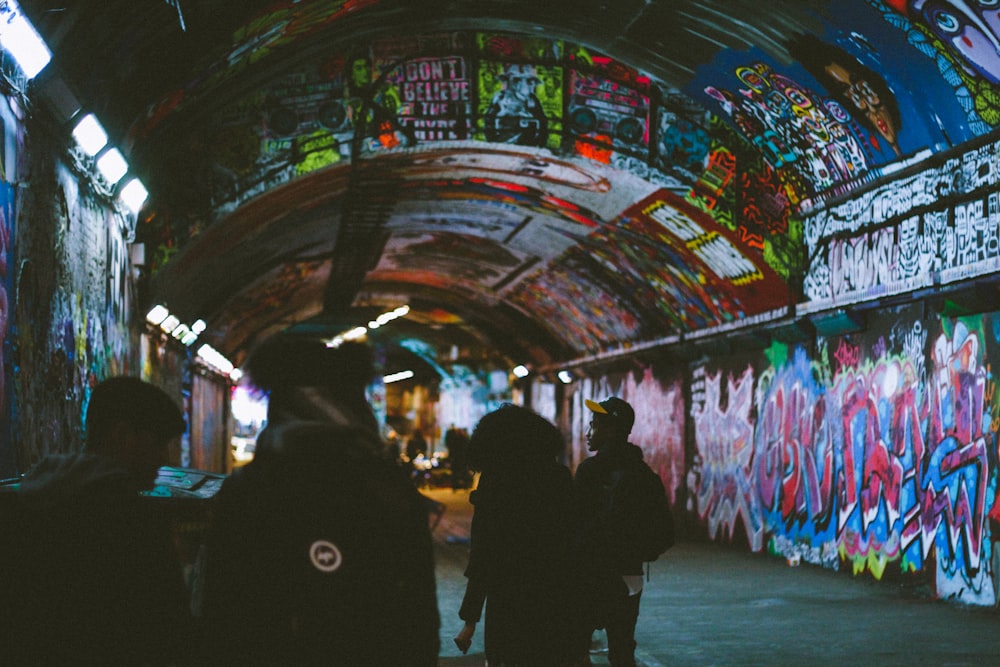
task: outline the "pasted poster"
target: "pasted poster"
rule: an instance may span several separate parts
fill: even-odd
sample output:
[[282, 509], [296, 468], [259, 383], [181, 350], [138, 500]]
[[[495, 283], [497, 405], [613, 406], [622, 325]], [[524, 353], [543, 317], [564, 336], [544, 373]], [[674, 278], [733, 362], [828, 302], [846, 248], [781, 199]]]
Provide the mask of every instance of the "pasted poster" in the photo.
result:
[[479, 122], [483, 136], [487, 141], [540, 147], [557, 148], [560, 144], [560, 137], [563, 99], [563, 70], [559, 67], [522, 63], [505, 63], [484, 61], [479, 64]]
[[581, 139], [588, 139], [598, 145], [643, 158], [648, 154], [650, 105], [648, 95], [640, 90], [597, 74], [572, 69], [569, 74], [567, 124], [569, 129]]
[[400, 104], [397, 121], [404, 134], [419, 142], [430, 141], [460, 140], [468, 137], [471, 114], [472, 86], [466, 59], [458, 55], [439, 58], [422, 58], [410, 60], [398, 66], [390, 78], [397, 87]]

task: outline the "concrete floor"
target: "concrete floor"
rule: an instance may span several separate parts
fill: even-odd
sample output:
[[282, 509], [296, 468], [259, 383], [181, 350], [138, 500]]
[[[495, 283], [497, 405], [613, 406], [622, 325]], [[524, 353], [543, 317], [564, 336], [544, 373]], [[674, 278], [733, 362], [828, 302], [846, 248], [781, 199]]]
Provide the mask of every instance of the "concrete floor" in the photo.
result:
[[[930, 665], [941, 666], [1000, 665], [1000, 612], [994, 609], [972, 608], [929, 599], [925, 590], [876, 582], [810, 566], [790, 567], [781, 559], [710, 544], [681, 543], [653, 564], [643, 597], [637, 633], [638, 656], [645, 667], [673, 667], [725, 665], [756, 666]], [[468, 655], [463, 656], [451, 641], [462, 625], [457, 615], [465, 585], [466, 539], [471, 511], [467, 493], [448, 490], [425, 490], [426, 494], [448, 506], [435, 532], [439, 605], [442, 622], [440, 667], [480, 667], [484, 665], [481, 625]], [[591, 658], [595, 665], [608, 664], [604, 655], [596, 651]]]

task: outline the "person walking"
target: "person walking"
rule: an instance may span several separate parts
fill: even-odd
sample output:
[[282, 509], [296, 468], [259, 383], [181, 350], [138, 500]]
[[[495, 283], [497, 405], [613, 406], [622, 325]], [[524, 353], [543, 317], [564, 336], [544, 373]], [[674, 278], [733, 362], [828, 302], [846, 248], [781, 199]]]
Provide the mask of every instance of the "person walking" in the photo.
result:
[[485, 605], [485, 653], [488, 664], [509, 667], [557, 667], [573, 664], [573, 611], [580, 607], [573, 598], [576, 592], [571, 553], [573, 529], [571, 472], [556, 460], [564, 446], [562, 434], [554, 425], [527, 408], [507, 404], [482, 418], [470, 437], [470, 466], [481, 473], [477, 488], [469, 495], [474, 508], [471, 530], [471, 546], [466, 574], [468, 580], [459, 615], [465, 624], [454, 640], [464, 654], [468, 649]]
[[193, 629], [187, 590], [168, 518], [139, 493], [154, 486], [158, 468], [169, 463], [169, 452], [187, 428], [181, 410], [171, 397], [158, 387], [134, 377], [111, 377], [93, 388], [86, 412], [83, 452], [48, 456], [27, 472], [16, 490], [6, 489], [0, 534], [0, 638], [5, 664], [62, 665], [176, 665], [193, 657]]
[[255, 459], [229, 476], [218, 494], [214, 520], [206, 540], [201, 566], [203, 628], [209, 665], [346, 665], [434, 667], [438, 661], [439, 618], [427, 503], [400, 468], [385, 456], [376, 420], [364, 393], [374, 376], [373, 356], [367, 345], [349, 343], [331, 350], [322, 341], [280, 336], [255, 351], [247, 365], [248, 376], [257, 387], [268, 391], [268, 424], [259, 437]]
[[[662, 483], [644, 462], [642, 450], [628, 441], [636, 417], [630, 404], [618, 397], [610, 397], [600, 402], [585, 399], [585, 405], [593, 413], [587, 436], [588, 448], [596, 454], [579, 463], [574, 478], [576, 503], [581, 525], [579, 537], [579, 553], [583, 554], [584, 584], [590, 594], [581, 629], [579, 649], [581, 653], [587, 652], [594, 630], [604, 627], [607, 637], [609, 663], [615, 667], [634, 667], [636, 642], [634, 638], [643, 587], [643, 561], [652, 559], [668, 547], [663, 545], [672, 540], [672, 525]], [[647, 521], [661, 514], [664, 537], [650, 536], [657, 541], [651, 549], [642, 543], [649, 531]], [[651, 487], [654, 505], [646, 503]]]

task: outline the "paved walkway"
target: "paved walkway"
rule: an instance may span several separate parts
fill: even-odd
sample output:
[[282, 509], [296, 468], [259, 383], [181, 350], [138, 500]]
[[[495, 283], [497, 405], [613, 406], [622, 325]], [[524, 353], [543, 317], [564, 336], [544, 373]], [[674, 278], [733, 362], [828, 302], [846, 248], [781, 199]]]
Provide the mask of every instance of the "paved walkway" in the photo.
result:
[[[929, 599], [925, 591], [891, 585], [810, 566], [790, 567], [781, 559], [710, 544], [681, 543], [654, 563], [643, 597], [637, 634], [638, 656], [645, 667], [762, 666], [838, 666], [849, 665], [896, 666], [969, 666], [1000, 665], [1000, 612], [993, 609], [971, 608]], [[462, 625], [457, 615], [465, 584], [463, 573], [467, 556], [468, 523], [471, 513], [467, 492], [434, 489], [426, 494], [449, 506], [435, 532], [442, 639], [439, 667], [484, 667], [481, 626], [468, 655], [462, 656], [451, 640]], [[608, 664], [602, 653], [593, 654], [594, 665]]]

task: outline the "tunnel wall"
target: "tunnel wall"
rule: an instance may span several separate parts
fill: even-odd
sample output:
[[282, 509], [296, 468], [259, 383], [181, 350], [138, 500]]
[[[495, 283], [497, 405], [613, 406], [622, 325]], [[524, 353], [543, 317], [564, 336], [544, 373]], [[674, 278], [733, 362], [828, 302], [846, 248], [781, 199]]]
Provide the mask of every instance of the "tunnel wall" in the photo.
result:
[[790, 345], [774, 342], [761, 350], [705, 357], [692, 363], [658, 362], [580, 381], [572, 401], [573, 461], [587, 456], [584, 434], [590, 417], [582, 399], [616, 394], [631, 402], [638, 413], [632, 438], [664, 480], [682, 525], [693, 528], [691, 535], [803, 562], [884, 580], [911, 577], [931, 582], [936, 596], [976, 605], [995, 604], [998, 572], [995, 538], [1000, 512], [996, 433], [1000, 412], [991, 370], [1000, 355], [1000, 312], [953, 317], [935, 312], [928, 304], [916, 303], [870, 313], [864, 331], [817, 337], [809, 343]]
[[5, 476], [24, 471], [45, 454], [75, 451], [82, 445], [84, 413], [94, 384], [111, 374], [138, 374], [138, 335], [133, 323], [133, 295], [124, 218], [95, 193], [89, 180], [58, 157], [66, 151], [57, 129], [23, 113], [12, 98], [5, 98], [0, 110], [6, 139], [4, 182], [0, 183], [0, 211], [2, 215], [0, 278], [2, 288], [4, 384], [0, 387], [2, 411], [0, 435], [0, 461]]

